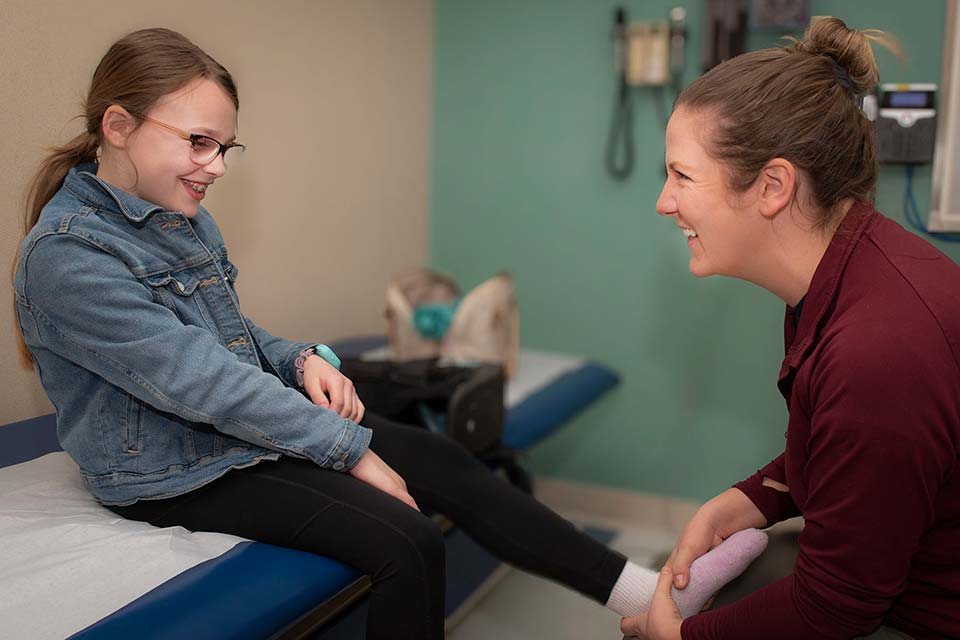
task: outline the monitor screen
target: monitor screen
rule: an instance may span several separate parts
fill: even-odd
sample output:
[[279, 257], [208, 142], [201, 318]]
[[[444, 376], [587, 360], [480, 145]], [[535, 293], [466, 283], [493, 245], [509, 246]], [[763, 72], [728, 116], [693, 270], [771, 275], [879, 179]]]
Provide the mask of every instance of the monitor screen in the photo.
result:
[[895, 91], [886, 93], [886, 106], [893, 108], [927, 108], [933, 105], [928, 105], [929, 93], [924, 91]]

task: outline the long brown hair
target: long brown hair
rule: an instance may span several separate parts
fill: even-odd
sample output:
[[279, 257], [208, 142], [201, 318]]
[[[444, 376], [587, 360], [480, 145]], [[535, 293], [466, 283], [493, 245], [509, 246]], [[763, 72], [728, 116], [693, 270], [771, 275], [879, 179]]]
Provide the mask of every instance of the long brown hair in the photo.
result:
[[828, 228], [836, 216], [839, 202], [845, 198], [873, 202], [879, 169], [876, 153], [874, 126], [859, 107], [859, 99], [876, 87], [880, 76], [870, 42], [877, 42], [902, 58], [901, 48], [893, 37], [878, 30], [859, 31], [848, 28], [843, 21], [832, 17], [814, 17], [803, 38], [781, 48], [771, 48], [741, 55], [722, 63], [695, 81], [679, 96], [676, 107], [706, 112], [714, 119], [707, 145], [710, 154], [723, 162], [728, 171], [728, 184], [736, 193], [747, 190], [769, 159], [784, 157], [807, 175], [809, 192], [817, 209], [815, 227]]
[[[78, 164], [95, 161], [101, 142], [101, 125], [104, 112], [112, 105], [121, 106], [132, 114], [147, 114], [159, 99], [199, 78], [206, 78], [217, 82], [231, 98], [235, 108], [239, 108], [237, 87], [231, 75], [223, 66], [181, 34], [165, 28], [151, 28], [133, 32], [114, 43], [103, 57], [95, 70], [87, 97], [83, 104], [84, 131], [64, 145], [52, 147], [31, 182], [27, 193], [24, 220], [24, 238], [36, 224], [44, 207], [60, 189], [69, 170]], [[28, 368], [34, 363], [21, 334], [17, 332], [20, 360]], [[18, 249], [14, 270], [19, 259]], [[14, 312], [16, 321], [16, 302]]]

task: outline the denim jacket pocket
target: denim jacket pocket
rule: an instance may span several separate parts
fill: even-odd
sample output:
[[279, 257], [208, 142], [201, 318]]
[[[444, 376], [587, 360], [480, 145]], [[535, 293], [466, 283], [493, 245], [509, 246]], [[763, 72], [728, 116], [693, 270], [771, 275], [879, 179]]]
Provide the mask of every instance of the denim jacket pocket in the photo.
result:
[[141, 438], [142, 404], [137, 398], [118, 388], [105, 385], [98, 394], [98, 414], [100, 425], [99, 432], [104, 452], [113, 462], [112, 467], [123, 466], [123, 457], [140, 455], [142, 445]]
[[223, 436], [212, 425], [190, 422], [173, 414], [159, 410], [142, 400], [115, 387], [107, 386], [100, 392], [99, 407], [100, 435], [108, 458], [110, 471], [131, 474], [150, 474], [163, 473], [173, 465], [192, 465], [202, 458], [221, 455], [228, 444], [223, 441], [236, 442], [231, 438]]
[[126, 414], [126, 453], [135, 455], [140, 453], [142, 447], [141, 436], [141, 426], [142, 404], [140, 400], [128, 394], [128, 402]]
[[197, 289], [202, 283], [191, 270], [183, 270], [164, 273], [147, 277], [145, 281], [152, 291], [155, 298], [164, 306], [173, 311], [184, 324], [199, 326], [216, 334], [215, 323], [211, 321], [210, 311], [206, 310], [201, 296], [197, 295]]
[[199, 280], [189, 271], [180, 271], [178, 272], [169, 272], [148, 277], [146, 279], [147, 284], [155, 289], [164, 288], [169, 290], [180, 296], [191, 296], [199, 284]]

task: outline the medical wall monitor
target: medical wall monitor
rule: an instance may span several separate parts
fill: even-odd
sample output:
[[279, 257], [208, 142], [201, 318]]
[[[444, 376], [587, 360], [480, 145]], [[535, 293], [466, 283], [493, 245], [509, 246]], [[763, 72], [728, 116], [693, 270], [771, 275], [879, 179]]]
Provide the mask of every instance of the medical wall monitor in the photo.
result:
[[885, 163], [912, 164], [927, 164], [933, 161], [937, 125], [936, 94], [937, 88], [936, 84], [881, 84], [879, 95], [879, 108], [876, 121], [879, 161]]

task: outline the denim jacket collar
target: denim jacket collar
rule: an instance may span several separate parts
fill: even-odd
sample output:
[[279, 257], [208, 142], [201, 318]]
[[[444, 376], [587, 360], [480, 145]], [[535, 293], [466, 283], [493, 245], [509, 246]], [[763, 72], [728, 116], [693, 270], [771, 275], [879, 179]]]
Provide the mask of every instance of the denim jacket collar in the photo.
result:
[[153, 213], [164, 211], [163, 207], [143, 200], [107, 183], [96, 175], [98, 163], [79, 164], [70, 170], [65, 180], [64, 186], [78, 197], [92, 204], [105, 209], [119, 212], [133, 222], [142, 222]]

